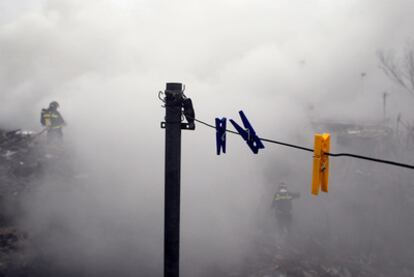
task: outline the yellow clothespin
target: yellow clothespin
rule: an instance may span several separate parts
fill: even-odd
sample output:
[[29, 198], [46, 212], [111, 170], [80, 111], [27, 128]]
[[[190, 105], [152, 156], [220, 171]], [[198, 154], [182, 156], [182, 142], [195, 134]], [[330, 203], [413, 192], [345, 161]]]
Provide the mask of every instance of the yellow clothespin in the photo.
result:
[[330, 134], [325, 133], [323, 134], [315, 134], [314, 147], [313, 171], [312, 184], [312, 194], [318, 195], [320, 188], [324, 192], [328, 192], [328, 187], [329, 165], [329, 156], [323, 153], [329, 153], [330, 147]]

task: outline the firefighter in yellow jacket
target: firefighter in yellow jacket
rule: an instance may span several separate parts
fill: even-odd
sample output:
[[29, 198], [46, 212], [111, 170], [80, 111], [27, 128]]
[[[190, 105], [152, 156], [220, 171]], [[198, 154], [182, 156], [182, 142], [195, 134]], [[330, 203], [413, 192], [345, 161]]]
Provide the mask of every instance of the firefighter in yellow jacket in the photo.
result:
[[58, 110], [59, 106], [58, 102], [54, 101], [49, 104], [49, 108], [45, 109], [42, 109], [41, 114], [41, 123], [46, 129], [47, 127], [47, 138], [48, 142], [60, 140], [63, 138], [63, 134], [62, 129], [66, 124], [62, 116], [59, 112]]

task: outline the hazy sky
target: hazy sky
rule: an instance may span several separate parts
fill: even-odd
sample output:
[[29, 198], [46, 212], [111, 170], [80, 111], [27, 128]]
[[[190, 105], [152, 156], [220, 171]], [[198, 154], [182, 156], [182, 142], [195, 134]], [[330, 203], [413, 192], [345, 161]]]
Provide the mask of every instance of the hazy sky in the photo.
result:
[[[67, 220], [73, 241], [90, 244], [84, 256], [99, 254], [95, 262], [106, 261], [112, 249], [115, 257], [124, 252], [127, 244], [134, 251], [141, 248], [142, 261], [151, 261], [147, 267], [158, 268], [161, 256], [164, 133], [158, 126], [164, 115], [157, 93], [169, 81], [186, 83], [186, 95], [192, 98], [198, 118], [212, 122], [215, 116], [235, 118], [239, 121], [237, 112], [243, 108], [260, 136], [311, 145], [313, 133], [309, 126], [310, 118], [369, 121], [382, 120], [382, 94], [385, 90], [396, 93], [389, 97], [390, 106], [412, 118], [411, 101], [394, 85], [388, 81], [378, 67], [377, 49], [402, 49], [407, 41], [414, 38], [413, 23], [414, 2], [410, 0], [225, 0], [203, 1], [129, 0], [87, 0], [23, 1], [1, 0], [0, 8], [0, 127], [40, 130], [40, 109], [53, 100], [59, 101], [68, 126], [65, 130], [66, 137], [85, 166], [82, 173], [89, 176], [85, 186], [68, 194], [52, 188], [57, 184], [46, 182], [43, 191], [33, 199], [33, 222], [49, 221], [49, 207], [56, 207], [56, 213]], [[210, 266], [221, 262], [226, 256], [230, 263], [247, 250], [246, 241], [249, 236], [248, 219], [263, 199], [263, 183], [277, 183], [282, 177], [295, 184], [297, 190], [307, 191], [310, 178], [311, 157], [296, 153], [285, 160], [286, 151], [270, 145], [260, 156], [252, 156], [239, 137], [229, 138], [228, 155], [219, 159], [215, 155], [214, 132], [198, 125], [196, 131], [183, 134], [183, 252], [185, 264]], [[122, 226], [108, 228], [112, 237], [104, 244], [106, 226]], [[303, 174], [288, 168], [293, 163]], [[271, 171], [276, 165], [285, 170]], [[126, 260], [125, 264], [136, 266], [133, 261]], [[196, 270], [187, 276], [198, 276]]]
[[[80, 112], [80, 102], [94, 101], [94, 107], [123, 100], [140, 105], [152, 99], [156, 91], [163, 88], [166, 81], [181, 81], [187, 84], [189, 95], [194, 95], [199, 112], [206, 112], [206, 116], [213, 117], [218, 97], [270, 97], [302, 107], [322, 101], [356, 101], [362, 89], [371, 92], [390, 88], [377, 67], [376, 49], [400, 48], [413, 36], [410, 22], [413, 5], [411, 0], [388, 1], [199, 1], [44, 1], [26, 0], [22, 1], [2, 1], [0, 5], [1, 21], [0, 29], [1, 81], [2, 123], [10, 125], [10, 116], [16, 119], [15, 111], [25, 119], [18, 117], [19, 124], [35, 127], [38, 121], [29, 122], [40, 107], [46, 105], [50, 99], [57, 99]], [[363, 86], [360, 75], [361, 71], [368, 73]], [[67, 110], [67, 117], [76, 116]], [[243, 99], [239, 105], [247, 107]]]

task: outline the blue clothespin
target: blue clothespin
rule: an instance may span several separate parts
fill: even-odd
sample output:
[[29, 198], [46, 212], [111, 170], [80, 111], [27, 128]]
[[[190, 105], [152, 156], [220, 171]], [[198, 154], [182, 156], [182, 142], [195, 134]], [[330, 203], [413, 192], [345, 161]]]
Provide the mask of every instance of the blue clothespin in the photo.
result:
[[222, 118], [222, 119], [217, 118], [215, 119], [216, 133], [216, 141], [217, 151], [217, 155], [220, 155], [221, 149], [223, 153], [226, 153], [226, 118]]
[[263, 149], [265, 148], [259, 137], [256, 134], [253, 128], [244, 114], [243, 111], [239, 111], [239, 113], [245, 129], [238, 125], [234, 120], [230, 119], [230, 121], [233, 125], [237, 131], [243, 138], [246, 142], [252, 151], [256, 154], [258, 153], [259, 149]]

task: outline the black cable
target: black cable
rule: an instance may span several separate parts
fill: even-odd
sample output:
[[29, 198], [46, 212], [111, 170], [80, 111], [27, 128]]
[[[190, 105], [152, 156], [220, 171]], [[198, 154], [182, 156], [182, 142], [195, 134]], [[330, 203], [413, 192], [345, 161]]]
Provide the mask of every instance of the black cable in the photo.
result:
[[[367, 160], [375, 162], [387, 164], [405, 168], [414, 169], [414, 166], [412, 165], [396, 162], [388, 160], [379, 159], [370, 157], [347, 153], [324, 153], [324, 154], [329, 156], [336, 157], [345, 156], [354, 158]], [[262, 138], [258, 138], [261, 140], [267, 142], [281, 145], [306, 151], [310, 152], [314, 152], [314, 150], [310, 148], [278, 141], [270, 139]], [[214, 129], [216, 129], [216, 127], [215, 126], [200, 120], [196, 119], [194, 119], [195, 121]], [[226, 133], [227, 132], [234, 134], [240, 135], [239, 133], [231, 130], [226, 129]]]
[[336, 153], [338, 154], [330, 153], [325, 153], [325, 155], [336, 157], [344, 156], [367, 160], [376, 162], [381, 163], [388, 164], [401, 167], [412, 169], [414, 169], [414, 166], [412, 165], [402, 163], [386, 160], [379, 159], [375, 158], [358, 155], [354, 154], [346, 153]]
[[305, 147], [292, 144], [290, 144], [274, 140], [263, 138], [258, 138], [261, 140], [267, 142], [281, 145], [293, 148], [299, 149], [310, 152], [314, 152], [314, 149], [312, 149]]

